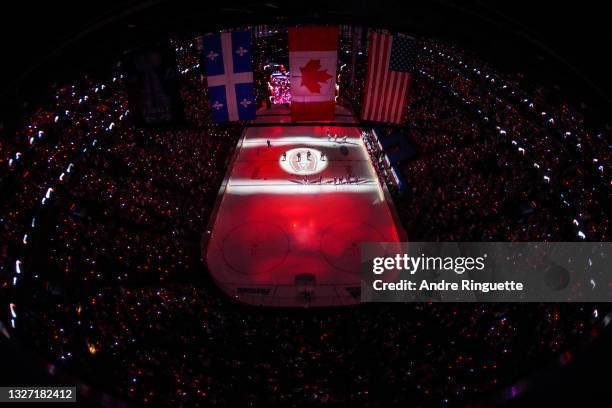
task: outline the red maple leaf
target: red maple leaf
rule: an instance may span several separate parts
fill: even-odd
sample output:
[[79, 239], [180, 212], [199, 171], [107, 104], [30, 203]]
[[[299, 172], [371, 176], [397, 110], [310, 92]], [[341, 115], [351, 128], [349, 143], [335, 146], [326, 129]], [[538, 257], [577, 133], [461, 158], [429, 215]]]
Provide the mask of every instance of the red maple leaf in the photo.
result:
[[327, 73], [327, 69], [323, 70], [319, 69], [321, 68], [320, 60], [315, 60], [311, 59], [304, 67], [300, 67], [301, 72], [302, 76], [301, 86], [305, 86], [311, 93], [316, 93], [320, 94], [321, 87], [320, 83], [326, 83], [332, 76]]

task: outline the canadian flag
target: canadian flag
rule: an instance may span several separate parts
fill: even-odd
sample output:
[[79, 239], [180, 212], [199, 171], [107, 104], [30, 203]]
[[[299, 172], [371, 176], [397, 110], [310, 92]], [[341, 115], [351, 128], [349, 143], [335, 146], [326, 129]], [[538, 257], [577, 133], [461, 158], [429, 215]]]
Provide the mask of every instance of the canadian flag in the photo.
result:
[[333, 120], [334, 116], [336, 89], [336, 79], [338, 36], [339, 32], [337, 27], [294, 27], [289, 29], [289, 57], [291, 76], [291, 113], [293, 121]]

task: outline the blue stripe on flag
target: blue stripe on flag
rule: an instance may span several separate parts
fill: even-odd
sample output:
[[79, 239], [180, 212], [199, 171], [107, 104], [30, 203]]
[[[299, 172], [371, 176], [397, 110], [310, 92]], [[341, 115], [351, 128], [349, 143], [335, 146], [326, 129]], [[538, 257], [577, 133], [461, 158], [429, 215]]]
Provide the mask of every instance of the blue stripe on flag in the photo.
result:
[[206, 71], [206, 75], [211, 76], [224, 74], [224, 67], [220, 34], [216, 34], [212, 35], [206, 35], [203, 39], [203, 51], [202, 58], [205, 64]]
[[221, 85], [222, 86], [217, 86], [209, 87], [209, 98], [212, 115], [214, 122], [224, 122], [229, 120], [229, 117], [227, 104], [226, 91], [225, 86]]

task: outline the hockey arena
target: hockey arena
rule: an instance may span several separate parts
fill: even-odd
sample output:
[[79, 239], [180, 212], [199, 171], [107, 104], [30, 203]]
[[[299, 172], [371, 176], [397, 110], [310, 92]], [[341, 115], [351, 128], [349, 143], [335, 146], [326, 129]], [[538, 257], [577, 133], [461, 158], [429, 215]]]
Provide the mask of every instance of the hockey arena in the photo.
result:
[[605, 68], [610, 39], [604, 7], [547, 2], [375, 1], [292, 2], [280, 1], [187, 2], [131, 0], [118, 2], [16, 4], [4, 13], [14, 25], [5, 25], [3, 77], [0, 81], [0, 367], [0, 403], [46, 401], [55, 406], [113, 408], [204, 407], [421, 408], [610, 407], [608, 370], [612, 365], [612, 126], [612, 78]]
[[359, 252], [361, 242], [395, 242], [401, 239], [403, 232], [394, 219], [392, 205], [378, 179], [362, 140], [359, 127], [345, 126], [355, 120], [348, 112], [338, 106], [337, 119], [343, 126], [321, 126], [317, 125], [283, 126], [291, 119], [289, 110], [277, 105], [273, 109], [260, 111], [254, 124], [246, 129], [221, 188], [216, 213], [203, 240], [208, 268], [219, 287], [229, 295], [249, 304], [273, 306], [323, 306], [359, 303]]

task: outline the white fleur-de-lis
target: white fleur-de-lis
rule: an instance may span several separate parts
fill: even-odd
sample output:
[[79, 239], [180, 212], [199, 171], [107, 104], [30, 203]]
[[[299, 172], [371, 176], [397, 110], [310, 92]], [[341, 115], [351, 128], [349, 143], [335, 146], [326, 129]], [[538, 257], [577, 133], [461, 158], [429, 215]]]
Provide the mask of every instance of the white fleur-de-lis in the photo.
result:
[[248, 106], [252, 103], [251, 101], [246, 99], [245, 97], [240, 103], [245, 109], [249, 107]]
[[211, 50], [207, 55], [206, 57], [213, 61], [220, 55]]
[[241, 57], [246, 53], [249, 51], [241, 46], [234, 52], [237, 54]]
[[223, 104], [218, 101], [215, 101], [215, 102], [212, 106], [214, 109], [219, 110], [224, 106]]

